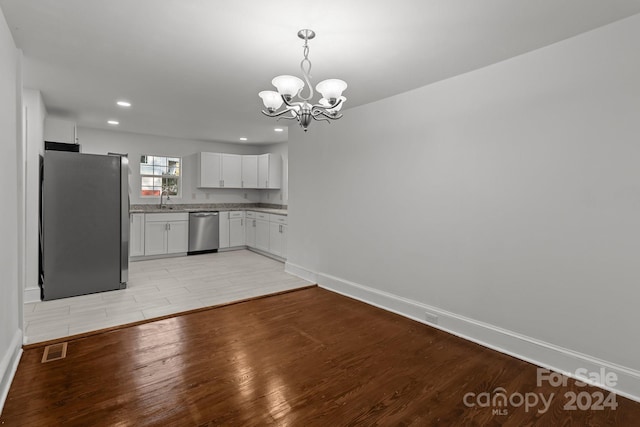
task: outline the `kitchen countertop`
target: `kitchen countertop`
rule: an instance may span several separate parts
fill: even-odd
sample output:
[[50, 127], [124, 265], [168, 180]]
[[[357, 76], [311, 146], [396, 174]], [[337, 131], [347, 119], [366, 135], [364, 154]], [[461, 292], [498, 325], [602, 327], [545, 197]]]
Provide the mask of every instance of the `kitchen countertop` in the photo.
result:
[[129, 212], [132, 213], [169, 213], [200, 212], [217, 211], [221, 212], [230, 211], [251, 211], [268, 213], [272, 214], [287, 215], [288, 213], [287, 208], [256, 207], [256, 206], [203, 206], [197, 205], [193, 206], [185, 205], [166, 205], [162, 209], [158, 208], [158, 205], [133, 205]]

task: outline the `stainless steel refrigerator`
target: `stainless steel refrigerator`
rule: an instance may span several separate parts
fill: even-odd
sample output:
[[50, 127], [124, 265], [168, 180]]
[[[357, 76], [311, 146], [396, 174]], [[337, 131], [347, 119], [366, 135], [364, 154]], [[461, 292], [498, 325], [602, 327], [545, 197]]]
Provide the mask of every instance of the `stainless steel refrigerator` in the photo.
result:
[[125, 288], [128, 279], [129, 211], [128, 161], [125, 156], [96, 155], [57, 151], [45, 151], [41, 171], [40, 256], [40, 281], [43, 301]]

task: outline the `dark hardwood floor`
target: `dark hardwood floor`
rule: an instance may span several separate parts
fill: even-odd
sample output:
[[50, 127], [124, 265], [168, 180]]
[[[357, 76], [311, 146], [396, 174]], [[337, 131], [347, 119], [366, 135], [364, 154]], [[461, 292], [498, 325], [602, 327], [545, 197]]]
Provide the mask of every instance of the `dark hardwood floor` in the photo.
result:
[[[565, 387], [537, 386], [536, 367], [421, 324], [319, 288], [313, 288], [138, 325], [69, 341], [66, 359], [41, 364], [43, 347], [25, 350], [0, 419], [2, 426], [286, 426], [426, 426], [430, 425], [589, 426], [640, 426], [640, 404], [617, 396], [617, 408], [600, 410], [566, 410], [565, 392], [596, 394], [601, 389], [577, 386], [571, 379]], [[533, 394], [552, 400], [546, 413], [542, 403], [527, 409], [515, 395], [533, 399]], [[493, 399], [499, 387], [515, 404], [499, 405], [500, 400]], [[496, 405], [483, 405], [489, 394]]]

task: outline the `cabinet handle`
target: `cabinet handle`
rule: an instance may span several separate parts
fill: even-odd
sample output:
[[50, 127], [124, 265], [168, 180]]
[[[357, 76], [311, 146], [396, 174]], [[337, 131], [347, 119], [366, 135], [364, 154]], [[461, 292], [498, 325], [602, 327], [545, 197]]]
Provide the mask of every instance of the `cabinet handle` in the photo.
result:
[[253, 223], [253, 227], [256, 227], [256, 221], [254, 218]]
[[243, 219], [241, 219], [241, 226], [243, 226]]
[[170, 232], [171, 228], [170, 224], [166, 224], [168, 225], [168, 229]]
[[241, 187], [244, 188], [244, 181], [241, 181]]
[[268, 180], [266, 180], [265, 183], [265, 187], [268, 187]]

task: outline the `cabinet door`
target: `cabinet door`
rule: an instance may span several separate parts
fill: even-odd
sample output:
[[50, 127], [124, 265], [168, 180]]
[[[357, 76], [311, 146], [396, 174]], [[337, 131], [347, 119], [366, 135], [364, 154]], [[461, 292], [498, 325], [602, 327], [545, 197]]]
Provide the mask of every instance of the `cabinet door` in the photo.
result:
[[216, 153], [200, 152], [198, 160], [199, 171], [198, 178], [198, 187], [211, 188], [218, 188], [222, 186], [222, 154]]
[[242, 156], [233, 154], [222, 154], [222, 186], [225, 188], [242, 188]]
[[279, 155], [268, 153], [258, 156], [258, 188], [278, 189], [281, 187], [282, 177], [282, 157]]
[[230, 244], [229, 219], [229, 212], [220, 212], [219, 217], [219, 248], [228, 248]]
[[280, 189], [282, 184], [283, 166], [282, 156], [278, 154], [268, 154], [269, 169], [268, 178], [268, 183], [267, 188], [272, 189]]
[[258, 188], [258, 155], [242, 155], [242, 188]]
[[287, 244], [288, 226], [287, 225], [283, 225], [281, 226], [282, 244], [282, 249], [281, 254], [280, 256], [285, 259], [287, 258], [287, 249], [288, 245]]
[[252, 248], [256, 246], [256, 220], [248, 217], [245, 221], [245, 240], [247, 246]]
[[229, 247], [244, 246], [245, 244], [245, 235], [244, 218], [234, 218], [229, 220]]
[[46, 117], [44, 121], [44, 140], [72, 144], [77, 144], [76, 123], [71, 121], [50, 117]]
[[282, 256], [282, 236], [281, 229], [282, 225], [277, 223], [269, 223], [269, 252], [277, 256]]
[[268, 188], [269, 172], [269, 154], [258, 155], [258, 188]]
[[152, 255], [167, 254], [167, 222], [145, 222], [145, 229], [144, 246], [145, 250], [144, 255]]
[[186, 253], [188, 250], [188, 221], [174, 221], [168, 223], [167, 237], [167, 253]]
[[145, 230], [145, 217], [144, 213], [135, 213], [130, 216], [130, 245], [129, 256], [144, 256]]
[[255, 248], [265, 251], [269, 252], [269, 239], [270, 235], [269, 226], [269, 222], [267, 221], [258, 219], [256, 222], [256, 229]]

